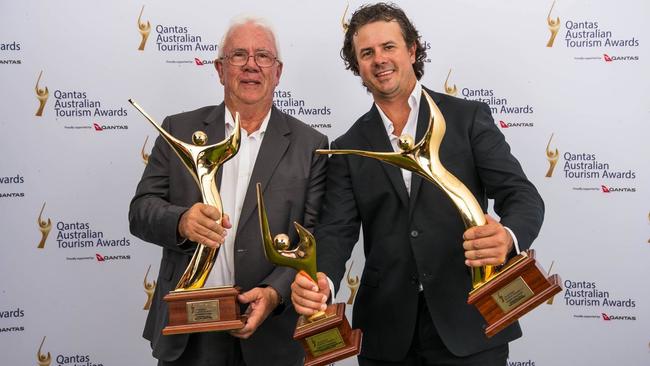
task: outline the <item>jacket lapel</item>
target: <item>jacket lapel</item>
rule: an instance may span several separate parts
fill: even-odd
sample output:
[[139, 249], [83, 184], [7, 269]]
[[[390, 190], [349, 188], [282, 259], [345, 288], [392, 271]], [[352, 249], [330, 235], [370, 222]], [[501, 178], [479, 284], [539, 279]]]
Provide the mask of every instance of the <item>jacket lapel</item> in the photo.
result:
[[[362, 130], [370, 146], [370, 151], [383, 152], [393, 152], [393, 149], [376, 105], [373, 103], [372, 108], [365, 118], [366, 127]], [[387, 163], [382, 162], [378, 162], [389, 178], [397, 194], [404, 206], [408, 206], [408, 195], [400, 169]]]
[[290, 144], [288, 136], [291, 132], [286, 123], [284, 118], [275, 107], [272, 107], [270, 119], [260, 147], [247, 189], [240, 216], [237, 233], [244, 227], [246, 222], [253, 213], [257, 205], [256, 192], [255, 183], [261, 183], [262, 193], [267, 188], [269, 181]]

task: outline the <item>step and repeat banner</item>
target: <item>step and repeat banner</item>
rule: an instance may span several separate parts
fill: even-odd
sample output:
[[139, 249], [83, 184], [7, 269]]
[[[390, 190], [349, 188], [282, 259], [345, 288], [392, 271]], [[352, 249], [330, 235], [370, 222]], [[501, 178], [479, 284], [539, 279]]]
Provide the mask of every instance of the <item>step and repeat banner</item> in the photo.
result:
[[[229, 19], [241, 13], [263, 15], [275, 25], [285, 67], [275, 98], [276, 106], [335, 139], [372, 105], [371, 97], [340, 60], [344, 23], [362, 1], [250, 1], [239, 4], [213, 1], [21, 1], [0, 3], [0, 201], [2, 244], [0, 271], [0, 365], [98, 366], [155, 365], [149, 346], [141, 334], [158, 271], [161, 249], [131, 236], [127, 225], [128, 206], [158, 133], [126, 101], [133, 97], [161, 124], [164, 116], [222, 102], [223, 94], [213, 63]], [[642, 0], [437, 1], [398, 1], [419, 30], [428, 53], [422, 83], [434, 90], [490, 104], [495, 121], [546, 202], [545, 224], [534, 245], [540, 265], [562, 277], [563, 291], [522, 319], [524, 337], [512, 343], [509, 365], [650, 365], [650, 210], [649, 177], [650, 57], [649, 2]], [[357, 245], [336, 300], [353, 305], [364, 261], [361, 245]], [[354, 358], [336, 365], [357, 365]]]

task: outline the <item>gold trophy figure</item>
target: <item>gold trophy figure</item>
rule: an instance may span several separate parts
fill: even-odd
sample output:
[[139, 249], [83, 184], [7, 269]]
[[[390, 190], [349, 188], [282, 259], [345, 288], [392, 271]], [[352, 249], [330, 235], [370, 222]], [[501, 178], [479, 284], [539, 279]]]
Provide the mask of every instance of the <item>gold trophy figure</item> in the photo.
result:
[[448, 86], [448, 83], [449, 79], [452, 69], [450, 69], [448, 73], [447, 77], [445, 81], [444, 86], [445, 93], [451, 96], [456, 96], [457, 94], [457, 87], [454, 83], [453, 87]]
[[46, 337], [44, 336], [42, 341], [38, 349], [37, 354], [37, 361], [39, 366], [49, 366], [51, 362], [51, 356], [50, 352], [47, 352], [47, 355], [43, 353], [42, 352], [42, 347], [44, 343]]
[[[534, 251], [531, 250], [518, 255], [507, 263], [501, 272], [497, 273], [496, 267], [489, 265], [471, 268], [472, 289], [467, 302], [476, 306], [488, 323], [485, 333], [489, 338], [561, 290], [559, 276], [553, 275], [549, 281], [534, 260]], [[458, 210], [465, 227], [484, 226], [487, 222], [483, 210], [470, 190], [441, 164], [439, 156], [439, 149], [446, 130], [446, 123], [444, 117], [427, 92], [422, 91], [430, 110], [429, 126], [422, 140], [415, 144], [412, 137], [407, 135], [400, 136], [399, 141], [400, 152], [374, 152], [358, 150], [316, 150], [321, 154], [351, 154], [373, 158], [416, 173], [440, 188], [452, 201]]]
[[147, 136], [141, 150], [141, 155], [143, 162], [145, 165], [149, 163], [148, 162], [150, 154], [145, 152], [145, 148], [148, 141], [148, 136]]
[[35, 115], [41, 117], [43, 113], [44, 109], [44, 108], [49, 97], [49, 91], [47, 87], [47, 85], [44, 89], [39, 87], [40, 80], [42, 76], [43, 71], [41, 71], [38, 76], [35, 88], [36, 95], [38, 100], [39, 100], [39, 107]]
[[[245, 318], [241, 317], [236, 300], [239, 290], [231, 286], [224, 286], [212, 288], [203, 288], [206, 280], [211, 271], [218, 253], [218, 248], [214, 248], [198, 243], [196, 250], [187, 268], [173, 291], [164, 297], [169, 306], [169, 325], [163, 329], [163, 334], [186, 333], [219, 330], [238, 329], [243, 327]], [[130, 103], [154, 126], [187, 168], [197, 184], [202, 196], [202, 202], [217, 208], [222, 215], [216, 222], [220, 225], [223, 215], [222, 202], [216, 184], [216, 173], [221, 166], [238, 152], [241, 138], [239, 112], [235, 116], [235, 125], [233, 135], [218, 143], [204, 146], [208, 138], [204, 132], [198, 131], [193, 134], [192, 139], [194, 144], [186, 143], [176, 138], [163, 129], [134, 101], [129, 99]]]
[[145, 48], [146, 43], [151, 30], [151, 26], [149, 20], [145, 23], [142, 22], [141, 19], [144, 8], [144, 4], [137, 20], [138, 30], [141, 35], [141, 40], [140, 44], [138, 48], [139, 51], [143, 51]]
[[551, 13], [555, 4], [555, 1], [554, 1], [549, 11], [549, 13], [547, 17], [547, 22], [551, 35], [548, 42], [547, 43], [546, 47], [552, 47], [554, 43], [554, 41], [557, 35], [560, 28], [560, 19], [558, 16], [555, 20], [551, 18]]
[[559, 159], [559, 151], [558, 149], [552, 150], [550, 147], [551, 141], [553, 137], [553, 133], [548, 142], [546, 149], [546, 153], [547, 159], [549, 162], [549, 167], [545, 176], [545, 177], [549, 178], [552, 177], [555, 167]]
[[[345, 316], [345, 303], [330, 304], [326, 310], [317, 312], [309, 317], [301, 316], [298, 320], [294, 334], [294, 339], [299, 341], [303, 347], [306, 355], [304, 362], [304, 366], [322, 366], [358, 354], [360, 350], [361, 331], [357, 329], [352, 330]], [[294, 268], [302, 275], [317, 283], [316, 252], [316, 244], [314, 236], [306, 229], [295, 221], [294, 225], [299, 237], [299, 242], [293, 249], [287, 234], [282, 233], [272, 237], [261, 190], [261, 184], [257, 183], [257, 191], [258, 211], [264, 252], [268, 261], [276, 265]]]
[[147, 298], [146, 302], [143, 307], [143, 310], [149, 310], [152, 303], [153, 296], [155, 291], [156, 281], [150, 282], [147, 281], [147, 277], [149, 273], [151, 266], [150, 264], [146, 272], [143, 282], [144, 290], [147, 296]]
[[41, 233], [41, 239], [37, 247], [39, 249], [43, 249], [45, 245], [47, 239], [51, 230], [52, 226], [51, 220], [48, 217], [47, 221], [43, 220], [42, 218], [42, 214], [46, 203], [44, 201], [44, 203], [37, 219], [37, 223], [39, 227], [39, 229]]
[[347, 285], [350, 290], [350, 294], [348, 299], [346, 303], [349, 305], [352, 305], [354, 301], [357, 292], [360, 285], [360, 281], [359, 277], [355, 275], [354, 279], [350, 275], [352, 267], [353, 267], [354, 261], [351, 261], [350, 265], [347, 272], [346, 277]]

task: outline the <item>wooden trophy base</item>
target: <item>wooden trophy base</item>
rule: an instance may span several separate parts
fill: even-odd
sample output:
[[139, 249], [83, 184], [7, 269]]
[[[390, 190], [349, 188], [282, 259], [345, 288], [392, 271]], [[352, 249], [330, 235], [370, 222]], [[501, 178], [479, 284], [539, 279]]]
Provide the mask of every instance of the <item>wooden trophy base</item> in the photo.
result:
[[298, 321], [294, 335], [294, 340], [299, 340], [305, 351], [306, 356], [304, 362], [304, 366], [317, 366], [326, 365], [336, 361], [356, 355], [360, 352], [360, 347], [362, 335], [359, 329], [352, 330], [345, 316], [345, 304], [343, 303], [329, 305], [325, 311], [325, 317], [310, 323], [305, 316], [301, 316]]
[[556, 274], [547, 278], [546, 273], [536, 261], [534, 250], [528, 250], [511, 259], [499, 273], [480, 287], [470, 292], [467, 303], [475, 305], [487, 323], [485, 331], [486, 337], [491, 337], [530, 311], [562, 290], [560, 277]]
[[236, 300], [237, 296], [240, 292], [237, 288], [230, 286], [206, 288], [192, 290], [172, 291], [163, 298], [167, 303], [169, 311], [168, 325], [162, 331], [163, 335], [216, 331], [222, 331], [243, 328], [246, 318], [240, 315], [239, 305]]

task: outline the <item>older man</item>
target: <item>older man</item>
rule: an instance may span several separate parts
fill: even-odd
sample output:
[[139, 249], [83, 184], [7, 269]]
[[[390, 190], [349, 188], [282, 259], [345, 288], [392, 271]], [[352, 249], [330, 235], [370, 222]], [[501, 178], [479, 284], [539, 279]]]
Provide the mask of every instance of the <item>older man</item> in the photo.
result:
[[[487, 225], [465, 230], [460, 216], [449, 198], [439, 189], [419, 176], [379, 161], [353, 155], [332, 155], [328, 169], [327, 190], [319, 223], [315, 232], [318, 250], [319, 286], [315, 286], [303, 276], [297, 275], [293, 286], [292, 300], [298, 312], [308, 315], [323, 307], [331, 291], [325, 273], [338, 288], [345, 269], [344, 265], [359, 237], [359, 228], [363, 224], [365, 263], [354, 309], [353, 327], [362, 329], [364, 335], [359, 365], [446, 365], [505, 366], [508, 353], [508, 342], [522, 335], [517, 323], [489, 339], [483, 333], [484, 322], [476, 309], [465, 302], [472, 285], [468, 266], [499, 265], [519, 249], [527, 249], [539, 231], [543, 217], [543, 202], [533, 185], [528, 181], [503, 136], [495, 126], [488, 105], [452, 97], [426, 89], [447, 120], [447, 130], [439, 152], [441, 163], [468, 187], [486, 211], [488, 198], [493, 198], [500, 222], [488, 216]], [[389, 4], [380, 3], [363, 7], [354, 13], [349, 24], [341, 53], [348, 68], [361, 79], [374, 98], [370, 111], [360, 117], [346, 133], [332, 143], [332, 148], [390, 152], [399, 151], [398, 138], [404, 133], [421, 139], [428, 126], [429, 113], [419, 80], [423, 76], [425, 53], [418, 32], [401, 9]]]
[[[225, 34], [215, 65], [224, 91], [224, 103], [166, 117], [162, 127], [183, 141], [191, 141], [191, 134], [199, 129], [206, 132], [212, 144], [233, 133], [235, 113], [239, 113], [242, 137], [240, 150], [235, 157], [224, 164], [219, 187], [225, 216], [222, 227], [214, 222], [221, 216], [216, 208], [200, 203], [200, 193], [190, 174], [162, 139], [157, 140], [130, 207], [129, 215], [131, 232], [142, 239], [162, 247], [162, 257], [154, 301], [145, 324], [144, 337], [151, 342], [154, 357], [159, 358], [159, 365], [298, 365], [303, 359], [301, 347], [291, 339], [297, 316], [292, 307], [283, 305], [284, 299], [288, 301], [294, 272], [287, 268], [274, 267], [264, 259], [256, 210], [255, 183], [260, 182], [263, 188], [272, 231], [294, 234], [292, 223], [296, 221], [309, 228], [314, 225], [324, 191], [326, 158], [312, 154], [315, 149], [327, 147], [327, 137], [280, 111], [273, 106], [273, 92], [279, 82], [283, 67], [274, 33], [263, 20], [250, 18], [235, 20]], [[220, 248], [215, 264], [205, 286], [236, 285], [244, 290], [237, 300], [247, 308], [248, 317], [244, 328], [235, 331], [199, 333], [165, 336], [160, 333], [166, 325], [168, 310], [162, 299], [176, 284], [184, 271], [197, 243]]]

